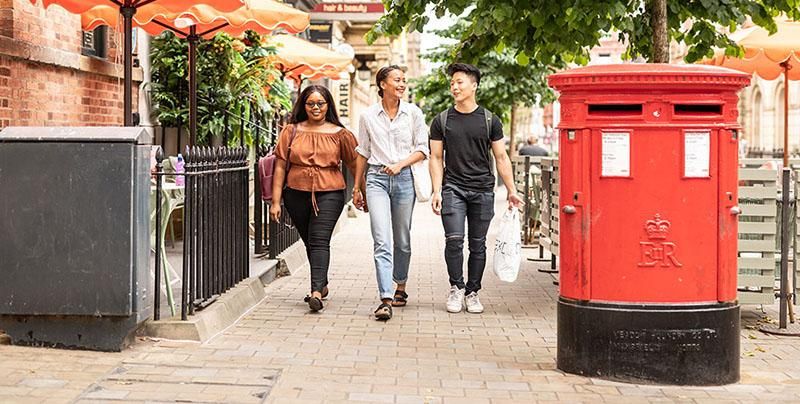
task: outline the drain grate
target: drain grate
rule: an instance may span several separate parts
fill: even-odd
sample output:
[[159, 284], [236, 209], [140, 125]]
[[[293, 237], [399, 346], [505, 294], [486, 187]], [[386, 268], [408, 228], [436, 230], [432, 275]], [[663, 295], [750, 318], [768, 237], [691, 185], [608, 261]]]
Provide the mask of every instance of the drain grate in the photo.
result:
[[226, 363], [221, 366], [206, 365], [200, 366], [140, 363], [128, 362], [114, 369], [101, 379], [95, 382], [78, 397], [76, 402], [95, 401], [158, 402], [211, 403], [263, 403], [280, 376], [281, 369], [268, 368], [236, 367], [236, 363]]

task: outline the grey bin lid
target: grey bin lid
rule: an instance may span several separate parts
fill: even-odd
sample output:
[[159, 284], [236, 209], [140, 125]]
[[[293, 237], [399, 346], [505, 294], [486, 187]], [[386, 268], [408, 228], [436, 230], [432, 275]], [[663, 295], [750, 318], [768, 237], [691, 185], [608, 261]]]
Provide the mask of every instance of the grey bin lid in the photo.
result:
[[0, 143], [23, 142], [70, 142], [93, 143], [130, 143], [142, 145], [151, 145], [151, 135], [142, 127], [121, 127], [115, 126], [113, 127], [8, 127], [0, 131]]

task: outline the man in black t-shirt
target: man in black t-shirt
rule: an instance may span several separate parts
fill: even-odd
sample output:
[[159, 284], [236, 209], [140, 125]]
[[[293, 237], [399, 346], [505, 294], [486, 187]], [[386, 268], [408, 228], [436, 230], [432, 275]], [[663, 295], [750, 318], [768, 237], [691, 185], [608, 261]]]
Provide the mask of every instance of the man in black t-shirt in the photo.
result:
[[[486, 262], [486, 236], [494, 211], [494, 188], [495, 178], [492, 172], [492, 155], [498, 172], [508, 191], [509, 210], [512, 206], [521, 207], [522, 201], [517, 194], [513, 181], [511, 165], [505, 147], [502, 124], [499, 118], [477, 104], [476, 93], [480, 80], [480, 71], [474, 66], [455, 62], [446, 68], [451, 80], [450, 90], [455, 102], [454, 106], [439, 114], [432, 122], [430, 133], [430, 169], [434, 192], [431, 201], [434, 212], [441, 215], [446, 238], [445, 256], [451, 288], [447, 303], [447, 312], [461, 312], [465, 300], [468, 313], [480, 313], [484, 310], [477, 293], [481, 288], [481, 282]], [[463, 268], [463, 248], [465, 227], [467, 221], [469, 257], [467, 265], [468, 280], [464, 283]]]

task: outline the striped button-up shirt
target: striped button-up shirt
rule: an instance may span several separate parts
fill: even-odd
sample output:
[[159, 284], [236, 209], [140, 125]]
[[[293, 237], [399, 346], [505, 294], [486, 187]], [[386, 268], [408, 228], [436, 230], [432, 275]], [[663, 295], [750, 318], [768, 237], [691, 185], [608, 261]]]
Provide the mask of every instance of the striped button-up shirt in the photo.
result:
[[361, 114], [359, 123], [357, 152], [368, 159], [368, 164], [389, 166], [405, 159], [414, 152], [421, 151], [427, 158], [429, 154], [428, 139], [428, 129], [422, 111], [416, 105], [400, 101], [399, 110], [395, 119], [391, 120], [380, 102], [369, 107]]

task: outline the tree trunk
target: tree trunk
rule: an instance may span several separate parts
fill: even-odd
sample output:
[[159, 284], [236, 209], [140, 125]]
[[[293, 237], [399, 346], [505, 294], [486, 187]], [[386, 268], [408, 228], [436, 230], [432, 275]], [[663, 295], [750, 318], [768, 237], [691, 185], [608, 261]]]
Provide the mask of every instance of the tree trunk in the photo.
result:
[[509, 130], [509, 156], [513, 157], [516, 155], [515, 134], [515, 126], [516, 108], [516, 104], [513, 104], [511, 110]]
[[650, 0], [648, 5], [651, 15], [651, 25], [653, 33], [652, 41], [653, 45], [651, 63], [670, 63], [669, 49], [670, 44], [667, 26], [667, 0]]

